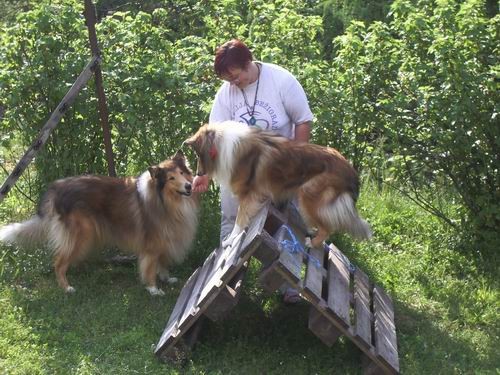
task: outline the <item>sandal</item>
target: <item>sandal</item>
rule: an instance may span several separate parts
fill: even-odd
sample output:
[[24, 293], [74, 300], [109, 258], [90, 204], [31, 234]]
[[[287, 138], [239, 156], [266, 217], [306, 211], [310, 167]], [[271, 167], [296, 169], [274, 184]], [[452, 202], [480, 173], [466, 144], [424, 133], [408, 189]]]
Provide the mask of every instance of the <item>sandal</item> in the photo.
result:
[[295, 289], [291, 288], [288, 288], [285, 292], [283, 296], [283, 302], [287, 304], [294, 304], [298, 303], [301, 299], [299, 292]]

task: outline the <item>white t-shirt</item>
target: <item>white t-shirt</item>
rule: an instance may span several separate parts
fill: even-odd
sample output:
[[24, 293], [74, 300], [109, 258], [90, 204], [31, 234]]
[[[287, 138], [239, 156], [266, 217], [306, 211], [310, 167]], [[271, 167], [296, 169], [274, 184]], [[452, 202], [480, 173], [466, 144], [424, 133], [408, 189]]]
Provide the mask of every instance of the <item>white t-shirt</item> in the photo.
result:
[[[243, 89], [246, 95], [247, 103], [240, 88], [227, 82], [223, 83], [216, 95], [209, 118], [210, 123], [232, 120], [244, 123], [250, 126], [257, 126], [265, 130], [274, 132], [290, 139], [294, 138], [295, 125], [313, 120], [313, 115], [309, 107], [306, 95], [298, 80], [287, 70], [274, 64], [257, 62], [261, 68], [257, 94], [255, 100], [255, 92], [257, 88], [257, 80]], [[251, 112], [255, 102], [255, 109], [253, 113], [255, 124], [251, 124]]]

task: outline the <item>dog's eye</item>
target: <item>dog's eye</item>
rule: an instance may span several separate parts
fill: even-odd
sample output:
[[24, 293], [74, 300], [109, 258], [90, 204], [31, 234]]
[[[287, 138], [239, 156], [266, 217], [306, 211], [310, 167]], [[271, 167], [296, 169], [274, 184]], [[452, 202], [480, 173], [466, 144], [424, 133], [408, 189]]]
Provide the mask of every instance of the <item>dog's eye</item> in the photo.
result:
[[170, 177], [169, 180], [175, 180], [175, 177]]
[[180, 174], [183, 175], [184, 175], [184, 172], [181, 171]]

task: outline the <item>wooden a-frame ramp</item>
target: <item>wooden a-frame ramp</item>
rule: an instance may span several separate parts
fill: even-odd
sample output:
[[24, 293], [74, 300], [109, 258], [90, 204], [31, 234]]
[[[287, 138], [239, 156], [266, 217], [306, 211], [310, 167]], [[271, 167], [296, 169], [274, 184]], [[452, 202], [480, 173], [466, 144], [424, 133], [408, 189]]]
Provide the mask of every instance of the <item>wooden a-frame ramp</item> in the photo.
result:
[[302, 298], [311, 304], [308, 327], [322, 342], [329, 346], [333, 345], [340, 335], [347, 336], [364, 354], [365, 374], [399, 374], [399, 366], [393, 304], [391, 299], [380, 286], [372, 285], [364, 272], [350, 263], [349, 259], [333, 245], [320, 249], [305, 249], [304, 244], [306, 229], [296, 209], [290, 204], [284, 211], [279, 211], [271, 205], [266, 205], [253, 220], [247, 229], [227, 249], [217, 248], [208, 257], [202, 266], [195, 270], [182, 289], [165, 329], [155, 349], [155, 354], [162, 360], [178, 362], [186, 358], [195, 342], [205, 316], [214, 321], [220, 320], [237, 304], [242, 282], [250, 257], [254, 255], [263, 265], [259, 280], [265, 291], [274, 292], [286, 282], [299, 291]]

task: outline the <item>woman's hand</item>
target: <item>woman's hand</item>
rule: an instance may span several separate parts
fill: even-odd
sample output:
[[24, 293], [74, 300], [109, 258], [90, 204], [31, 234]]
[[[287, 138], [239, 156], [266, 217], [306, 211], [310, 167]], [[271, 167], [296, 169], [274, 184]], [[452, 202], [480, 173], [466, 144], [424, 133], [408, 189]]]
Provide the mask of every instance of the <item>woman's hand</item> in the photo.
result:
[[201, 176], [195, 176], [193, 182], [192, 187], [193, 185], [193, 192], [200, 193], [205, 192], [209, 189], [208, 188], [210, 181], [208, 175], [205, 175]]

